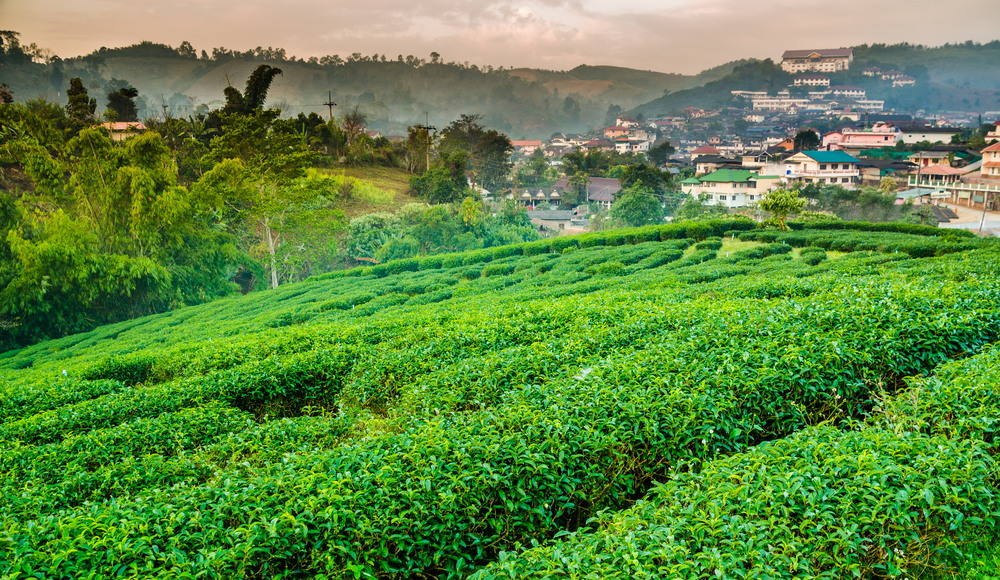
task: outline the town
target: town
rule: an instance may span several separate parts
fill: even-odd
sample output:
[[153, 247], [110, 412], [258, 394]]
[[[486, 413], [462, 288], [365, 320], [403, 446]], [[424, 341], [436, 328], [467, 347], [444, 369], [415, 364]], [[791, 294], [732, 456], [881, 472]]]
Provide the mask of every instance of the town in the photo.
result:
[[[1000, 194], [1000, 132], [996, 127], [1000, 112], [987, 112], [987, 116], [965, 113], [923, 115], [921, 109], [909, 114], [884, 110], [884, 101], [867, 99], [865, 89], [856, 86], [831, 84], [831, 77], [851, 70], [853, 48], [785, 51], [781, 63], [782, 70], [794, 74], [794, 84], [769, 96], [768, 92], [733, 90], [733, 105], [720, 109], [685, 108], [682, 115], [639, 119], [623, 113], [614, 118], [614, 124], [586, 134], [555, 134], [548, 140], [512, 140], [518, 165], [539, 155], [558, 168], [563, 157], [574, 152], [599, 151], [620, 156], [639, 156], [676, 175], [675, 189], [704, 204], [723, 207], [736, 213], [751, 207], [767, 192], [778, 188], [811, 184], [848, 188], [871, 187], [893, 192], [900, 202], [933, 205], [937, 222], [946, 223], [957, 217], [954, 211], [937, 209], [945, 202], [969, 210], [997, 211]], [[550, 187], [522, 188], [508, 196], [533, 209], [541, 203], [556, 209], [572, 184], [565, 177]], [[587, 213], [610, 209], [621, 186], [616, 178], [589, 177], [586, 192]], [[913, 86], [918, 80], [899, 71], [868, 67], [862, 71], [863, 76], [899, 91]], [[547, 213], [535, 223], [583, 228], [579, 209], [572, 217], [568, 212]], [[665, 147], [671, 154], [653, 161], [650, 151]]]

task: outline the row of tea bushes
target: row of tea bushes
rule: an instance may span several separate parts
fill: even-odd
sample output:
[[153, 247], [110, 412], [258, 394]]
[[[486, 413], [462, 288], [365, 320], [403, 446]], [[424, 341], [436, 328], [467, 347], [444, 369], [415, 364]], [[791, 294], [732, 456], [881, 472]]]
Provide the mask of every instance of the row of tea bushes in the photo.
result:
[[[6, 575], [25, 566], [48, 577], [80, 577], [121, 568], [146, 576], [266, 577], [287, 574], [460, 576], [519, 544], [574, 528], [600, 508], [621, 508], [678, 465], [744, 450], [749, 445], [791, 433], [813, 423], [851, 418], [871, 407], [873, 393], [899, 375], [927, 371], [956, 353], [971, 351], [997, 335], [1000, 312], [1000, 281], [968, 277], [941, 296], [926, 293], [926, 276], [876, 276], [849, 281], [831, 274], [808, 297], [769, 302], [739, 300], [696, 304], [668, 300], [664, 289], [620, 290], [618, 279], [605, 282], [604, 292], [524, 307], [491, 293], [464, 303], [471, 311], [449, 315], [438, 309], [412, 320], [388, 319], [362, 335], [376, 355], [368, 358], [358, 344], [343, 344], [335, 356], [320, 348], [131, 391], [132, 414], [117, 411], [92, 422], [90, 428], [107, 429], [79, 442], [116, 441], [125, 459], [143, 446], [127, 442], [135, 417], [183, 417], [214, 401], [236, 405], [244, 395], [261, 404], [269, 396], [304, 402], [318, 395], [380, 402], [397, 420], [366, 414], [353, 404], [342, 406], [354, 431], [337, 445], [318, 446], [263, 462], [209, 463], [222, 432], [204, 432], [205, 453], [180, 445], [174, 454], [136, 463], [136, 477], [104, 464], [91, 473], [139, 482], [99, 502], [27, 516], [31, 509], [62, 503], [45, 499], [44, 492], [80, 494], [80, 489], [41, 473], [25, 498], [11, 492], [0, 536], [12, 556]], [[8, 423], [7, 442], [29, 431], [22, 443], [66, 448], [83, 429], [79, 407], [46, 424], [53, 434]], [[997, 266], [996, 255], [980, 253], [967, 270], [988, 272]], [[434, 351], [459, 353], [439, 368]], [[490, 383], [491, 368], [505, 369], [506, 379]], [[324, 373], [321, 381], [297, 373], [299, 368]], [[545, 350], [538, 339], [565, 335]], [[152, 408], [154, 399], [177, 407]], [[109, 401], [95, 400], [95, 413]], [[468, 385], [457, 397], [453, 385]], [[391, 427], [379, 432], [379, 419]]]
[[927, 570], [959, 564], [971, 545], [992, 539], [1000, 522], [1000, 470], [994, 436], [1000, 421], [1000, 348], [942, 368], [934, 379], [914, 381], [909, 391], [887, 401], [884, 410], [864, 428], [844, 432], [830, 427], [809, 428], [787, 438], [705, 464], [700, 470], [677, 474], [632, 509], [594, 521], [590, 530], [572, 533], [544, 547], [501, 554], [499, 560], [475, 576], [477, 580], [500, 578], [778, 578], [913, 577]]
[[943, 237], [922, 237], [899, 233], [874, 232], [861, 236], [855, 230], [833, 231], [807, 229], [799, 231], [783, 232], [775, 230], [754, 230], [740, 233], [739, 240], [786, 244], [792, 247], [816, 246], [826, 250], [841, 252], [874, 251], [885, 253], [903, 252], [915, 258], [939, 255], [971, 250], [981, 245], [980, 241], [965, 238]]

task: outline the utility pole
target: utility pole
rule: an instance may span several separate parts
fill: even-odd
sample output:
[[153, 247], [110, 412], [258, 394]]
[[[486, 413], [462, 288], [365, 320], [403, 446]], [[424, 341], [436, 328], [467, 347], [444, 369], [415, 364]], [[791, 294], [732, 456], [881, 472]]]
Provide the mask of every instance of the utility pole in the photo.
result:
[[329, 112], [329, 120], [332, 120], [332, 107], [338, 105], [332, 101], [332, 91], [328, 91], [328, 101], [322, 105], [328, 106]]
[[437, 130], [437, 128], [428, 124], [429, 120], [429, 114], [425, 112], [425, 124], [415, 126], [420, 130], [426, 130], [426, 170], [429, 171], [430, 145], [430, 130]]
[[162, 93], [161, 95], [161, 104], [163, 111], [164, 118], [164, 122], [166, 122], [167, 118], [167, 104], [166, 106]]

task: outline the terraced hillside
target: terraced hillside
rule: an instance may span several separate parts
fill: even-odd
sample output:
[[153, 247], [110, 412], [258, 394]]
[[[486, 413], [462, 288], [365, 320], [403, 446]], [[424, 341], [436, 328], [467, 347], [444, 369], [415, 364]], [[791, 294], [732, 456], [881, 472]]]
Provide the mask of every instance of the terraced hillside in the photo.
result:
[[0, 575], [5, 578], [158, 577], [256, 578], [555, 577], [883, 577], [961, 563], [959, 550], [992, 537], [1000, 508], [994, 440], [1000, 358], [988, 347], [1000, 330], [1000, 248], [989, 242], [926, 227], [833, 223], [780, 234], [745, 221], [717, 221], [626, 230], [403, 261], [327, 275], [295, 285], [106, 327], [3, 355], [0, 403]]

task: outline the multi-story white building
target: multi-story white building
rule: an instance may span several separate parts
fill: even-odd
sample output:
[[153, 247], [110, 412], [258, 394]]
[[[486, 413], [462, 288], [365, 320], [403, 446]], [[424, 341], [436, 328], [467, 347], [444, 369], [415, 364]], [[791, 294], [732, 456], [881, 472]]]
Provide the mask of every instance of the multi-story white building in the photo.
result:
[[818, 75], [805, 75], [794, 78], [794, 86], [822, 86], [826, 87], [830, 86], [830, 81], [829, 77]]
[[785, 171], [782, 177], [788, 183], [807, 183], [836, 184], [851, 187], [860, 181], [861, 166], [864, 162], [842, 151], [801, 151], [783, 161]]
[[854, 58], [853, 48], [840, 48], [838, 49], [801, 50], [786, 51], [782, 56], [782, 62], [781, 66], [784, 71], [795, 74], [808, 71], [823, 72], [835, 72], [849, 69], [850, 65]]

